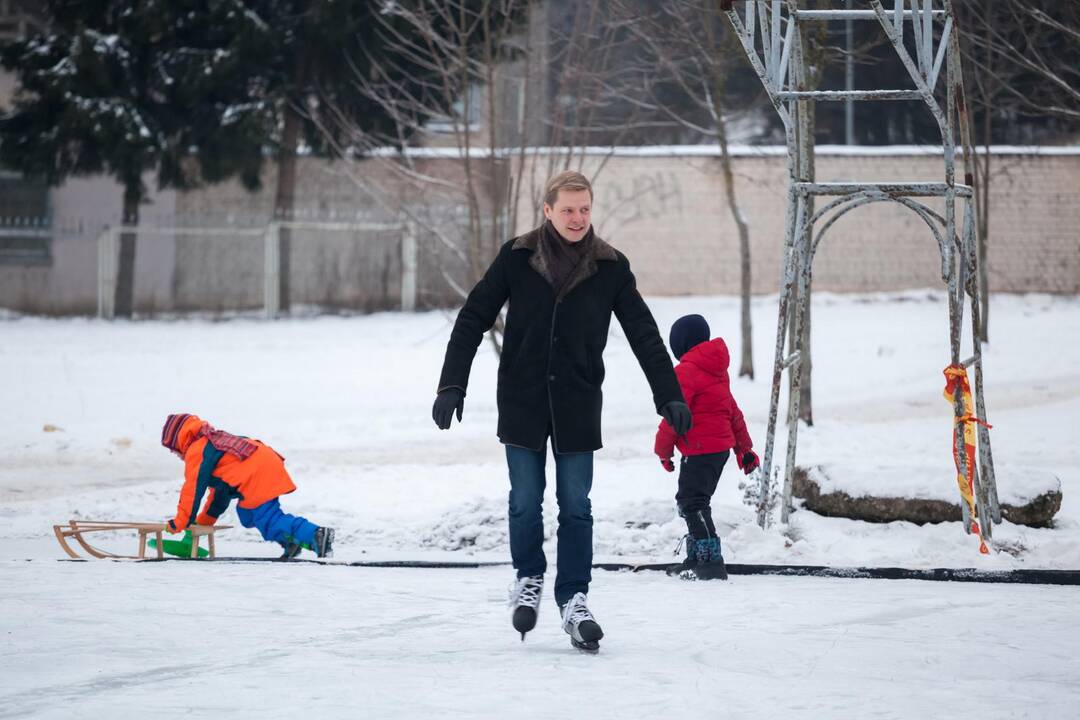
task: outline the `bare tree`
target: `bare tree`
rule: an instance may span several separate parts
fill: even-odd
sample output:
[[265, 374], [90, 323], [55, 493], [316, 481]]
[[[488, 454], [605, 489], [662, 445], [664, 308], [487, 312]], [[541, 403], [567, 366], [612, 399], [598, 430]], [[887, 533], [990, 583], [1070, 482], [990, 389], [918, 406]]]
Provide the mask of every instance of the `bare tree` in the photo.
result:
[[[426, 233], [460, 268], [457, 274], [441, 264], [440, 272], [450, 288], [464, 300], [468, 287], [478, 281], [507, 233], [508, 161], [502, 147], [504, 120], [496, 96], [505, 79], [504, 66], [523, 51], [513, 34], [528, 13], [529, 0], [419, 0], [389, 4], [377, 17], [376, 31], [388, 53], [379, 59], [366, 58], [362, 66], [354, 66], [353, 81], [361, 95], [381, 108], [391, 120], [388, 132], [373, 132], [338, 107], [335, 125], [347, 128], [341, 141], [344, 171], [377, 205], [392, 214], [401, 215]], [[454, 172], [432, 170], [421, 154], [409, 151], [410, 146], [425, 145], [446, 149], [448, 141], [456, 162]], [[500, 345], [501, 323], [491, 337], [497, 349]]]
[[[622, 98], [629, 105], [665, 119], [696, 134], [714, 139], [720, 149], [720, 168], [723, 181], [724, 202], [737, 229], [740, 266], [740, 328], [741, 344], [739, 375], [754, 378], [750, 298], [751, 279], [750, 231], [746, 217], [739, 207], [729, 146], [728, 125], [731, 115], [727, 106], [727, 85], [732, 72], [743, 64], [733, 65], [732, 60], [740, 55], [717, 0], [703, 0], [655, 5], [634, 0], [612, 0], [615, 13], [643, 49], [639, 60], [641, 86]], [[664, 94], [672, 88], [684, 101], [673, 104]]]
[[[987, 256], [990, 237], [990, 192], [993, 174], [991, 147], [1002, 124], [1012, 124], [1016, 117], [1026, 115], [1041, 118], [1055, 118], [1065, 125], [1080, 129], [1080, 53], [1077, 48], [1080, 37], [1080, 4], [1074, 3], [1003, 0], [988, 5], [969, 1], [957, 3], [958, 24], [965, 67], [967, 94], [972, 110], [972, 135], [983, 150], [974, 158], [976, 215], [980, 296], [988, 299], [989, 285]], [[985, 343], [989, 340], [989, 302], [982, 302], [980, 332]]]
[[[966, 0], [958, 4], [963, 35], [968, 47], [967, 59], [973, 76], [981, 73], [997, 81], [994, 88], [997, 94], [1010, 97], [1018, 109], [1034, 116], [1052, 116], [1073, 123], [1080, 123], [1080, 57], [1080, 3], [1055, 0], [997, 0], [989, 6], [984, 3]], [[1024, 75], [1029, 82], [1018, 82]]]
[[[364, 130], [354, 121], [342, 151], [352, 157], [344, 164], [345, 173], [381, 207], [415, 222], [462, 271], [440, 266], [441, 275], [461, 300], [481, 276], [502, 243], [518, 229], [532, 207], [531, 223], [538, 224], [544, 181], [560, 169], [579, 168], [595, 176], [605, 168], [606, 157], [584, 168], [585, 146], [605, 130], [610, 134], [623, 126], [595, 121], [610, 104], [601, 79], [609, 76], [615, 33], [603, 20], [603, 0], [576, 3], [569, 27], [550, 27], [546, 5], [525, 0], [416, 0], [386, 5], [377, 30], [395, 65], [368, 63], [372, 71], [355, 75], [355, 85], [393, 119], [392, 132], [379, 134]], [[456, 170], [435, 172], [424, 160], [435, 149], [449, 150]], [[365, 170], [374, 166], [394, 179], [393, 190], [374, 180]], [[501, 348], [502, 317], [490, 337], [497, 351]], [[335, 122], [348, 127], [350, 120], [342, 110]], [[426, 79], [419, 81], [410, 68], [418, 68]], [[403, 76], [411, 78], [411, 86], [394, 80]]]
[[[538, 136], [529, 138], [519, 133], [520, 143], [513, 149], [515, 185], [510, 215], [514, 224], [526, 218], [520, 203], [525, 202], [531, 210], [531, 226], [542, 222], [542, 196], [546, 180], [561, 171], [573, 169], [586, 173], [594, 183], [606, 168], [616, 146], [652, 124], [640, 120], [640, 107], [628, 107], [623, 101], [627, 89], [639, 83], [634, 70], [624, 62], [629, 38], [620, 23], [611, 18], [611, 0], [588, 0], [564, 5], [571, 13], [560, 13], [558, 4], [534, 3], [532, 42], [525, 62], [550, 70], [536, 74], [537, 85], [535, 119], [539, 121]], [[545, 147], [527, 146], [539, 140]], [[542, 39], [535, 37], [537, 28], [541, 28]], [[597, 148], [608, 149], [597, 157]]]

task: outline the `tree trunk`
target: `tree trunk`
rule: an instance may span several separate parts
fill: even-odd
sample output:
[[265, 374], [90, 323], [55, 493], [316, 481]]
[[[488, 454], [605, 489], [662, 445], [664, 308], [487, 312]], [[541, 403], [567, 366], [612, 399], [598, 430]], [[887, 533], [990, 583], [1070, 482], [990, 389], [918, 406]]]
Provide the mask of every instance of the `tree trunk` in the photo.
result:
[[[990, 136], [988, 127], [984, 146], [985, 154], [982, 176], [982, 187], [976, 188], [975, 194], [978, 199], [981, 195], [981, 207], [976, 208], [977, 216], [977, 253], [981, 324], [980, 329], [980, 339], [984, 344], [989, 342], [988, 322], [989, 318], [988, 248], [989, 226], [989, 200], [991, 156]], [[977, 157], [974, 166], [980, 166]]]
[[[989, 231], [989, 195], [990, 183], [992, 128], [992, 110], [990, 102], [984, 102], [984, 120], [983, 137], [985, 153], [983, 161], [981, 185], [975, 192], [977, 205], [977, 259], [981, 317], [980, 340], [985, 343], [989, 343], [989, 290], [987, 258]], [[985, 23], [985, 41], [991, 48], [992, 38], [990, 23]], [[989, 74], [992, 78], [993, 52], [986, 52], [986, 60]], [[977, 156], [972, 162], [978, 170], [979, 164]]]
[[714, 31], [714, 23], [718, 22], [724, 27], [721, 5], [714, 6], [713, 12], [706, 11], [700, 19], [705, 30], [708, 50], [714, 61], [708, 65], [711, 85], [711, 109], [717, 133], [726, 204], [737, 229], [739, 242], [740, 276], [740, 324], [741, 346], [738, 376], [754, 379], [751, 306], [750, 300], [751, 284], [751, 269], [749, 226], [738, 205], [724, 117], [724, 101], [728, 72], [727, 67], [720, 59], [735, 51], [735, 44], [726, 33], [723, 41], [719, 41]]
[[[137, 234], [133, 231], [123, 231], [120, 235], [117, 277], [115, 290], [114, 311], [115, 317], [131, 318], [133, 314], [134, 278]], [[139, 221], [139, 208], [142, 197], [140, 179], [127, 184], [123, 198], [123, 226], [136, 226]]]
[[[295, 108], [287, 99], [285, 102], [282, 138], [278, 156], [278, 173], [274, 211], [275, 219], [282, 221], [290, 221], [294, 219], [297, 157], [296, 152], [299, 135], [301, 120]], [[282, 226], [279, 233], [279, 294], [280, 310], [286, 312], [290, 309], [291, 228]]]
[[751, 289], [751, 264], [749, 230], [748, 225], [738, 205], [735, 190], [734, 179], [723, 117], [723, 105], [720, 93], [723, 89], [720, 82], [714, 82], [713, 102], [719, 143], [721, 154], [721, 169], [724, 181], [726, 202], [737, 228], [739, 239], [740, 277], [740, 320], [741, 344], [739, 376], [754, 379], [752, 345], [752, 326], [750, 297]]

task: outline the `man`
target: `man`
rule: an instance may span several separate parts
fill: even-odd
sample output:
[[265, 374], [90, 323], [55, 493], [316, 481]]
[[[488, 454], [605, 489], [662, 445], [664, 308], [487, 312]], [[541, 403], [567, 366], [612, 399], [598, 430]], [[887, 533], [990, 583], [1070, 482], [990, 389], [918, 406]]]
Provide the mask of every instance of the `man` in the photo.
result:
[[478, 346], [508, 299], [509, 304], [498, 374], [498, 437], [505, 446], [510, 481], [509, 530], [512, 560], [518, 576], [511, 594], [514, 627], [523, 636], [535, 627], [546, 567], [542, 514], [547, 440], [550, 436], [556, 467], [556, 496], [559, 507], [555, 598], [573, 646], [595, 653], [603, 633], [587, 606], [592, 560], [592, 520], [590, 499], [594, 452], [601, 447], [603, 358], [612, 312], [617, 317], [650, 385], [658, 413], [682, 436], [690, 429], [691, 419], [668, 354], [651, 313], [638, 292], [627, 258], [594, 234], [591, 222], [592, 188], [582, 173], [568, 171], [551, 178], [546, 188], [543, 208], [546, 221], [541, 227], [505, 243], [459, 313], [449, 341], [433, 410], [434, 421], [442, 429], [449, 429], [454, 412], [461, 419], [471, 365]]

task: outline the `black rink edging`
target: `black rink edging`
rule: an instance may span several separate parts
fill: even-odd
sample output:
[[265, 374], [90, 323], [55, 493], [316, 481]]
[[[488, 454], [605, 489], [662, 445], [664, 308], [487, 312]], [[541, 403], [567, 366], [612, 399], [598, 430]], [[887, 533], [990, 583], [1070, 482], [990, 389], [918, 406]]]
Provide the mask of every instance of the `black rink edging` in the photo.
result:
[[[940, 568], [918, 569], [890, 567], [842, 567], [794, 565], [727, 564], [728, 575], [759, 575], [853, 579], [882, 579], [1014, 584], [1057, 585], [1080, 585], [1080, 570], [1024, 569], [994, 571], [969, 568]], [[267, 563], [325, 565], [350, 567], [417, 569], [473, 569], [487, 567], [509, 566], [510, 562], [490, 561], [362, 561], [346, 562], [297, 558], [291, 560], [263, 557], [219, 557], [212, 560], [170, 557], [162, 559], [124, 560], [120, 562], [156, 563], [161, 562], [243, 563]], [[592, 568], [601, 570], [638, 572], [645, 571], [665, 571], [676, 564], [595, 563]], [[60, 559], [59, 562], [86, 562], [82, 560]]]
[[[854, 579], [875, 579], [941, 581], [983, 583], [1033, 584], [1048, 585], [1080, 585], [1080, 570], [1024, 569], [995, 571], [970, 568], [940, 568], [918, 569], [887, 567], [840, 567], [793, 565], [727, 564], [728, 575], [765, 575]], [[665, 571], [674, 564], [633, 565], [618, 563], [598, 563], [593, 568], [609, 570], [652, 571]]]

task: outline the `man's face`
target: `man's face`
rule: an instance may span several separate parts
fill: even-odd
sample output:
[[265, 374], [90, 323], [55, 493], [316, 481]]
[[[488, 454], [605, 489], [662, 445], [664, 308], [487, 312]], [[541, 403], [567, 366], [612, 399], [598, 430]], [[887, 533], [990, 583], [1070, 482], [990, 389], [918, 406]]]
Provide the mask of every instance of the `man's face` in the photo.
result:
[[590, 191], [586, 190], [576, 191], [561, 189], [557, 194], [554, 206], [544, 203], [544, 214], [561, 236], [569, 242], [577, 242], [584, 238], [591, 225], [591, 206], [592, 200]]

